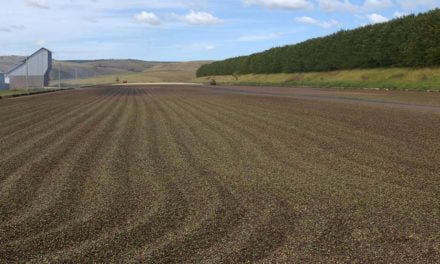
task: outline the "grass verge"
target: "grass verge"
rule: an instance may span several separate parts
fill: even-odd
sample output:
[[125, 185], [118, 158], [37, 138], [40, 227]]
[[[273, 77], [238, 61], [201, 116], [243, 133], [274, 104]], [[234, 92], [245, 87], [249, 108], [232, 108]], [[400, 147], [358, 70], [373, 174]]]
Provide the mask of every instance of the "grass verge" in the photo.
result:
[[43, 89], [34, 89], [30, 90], [1, 90], [0, 93], [0, 97], [3, 96], [9, 96], [25, 94], [38, 91], [40, 91]]
[[352, 70], [325, 72], [297, 73], [287, 74], [288, 73], [278, 74], [252, 74], [237, 76], [215, 76], [196, 78], [194, 82], [206, 82], [211, 79], [215, 79], [219, 84], [246, 85], [300, 86], [310, 87], [339, 88], [372, 88], [398, 90], [440, 91], [440, 68], [427, 68], [421, 69], [399, 68], [393, 68], [385, 69], [372, 69]]
[[21, 90], [10, 90], [0, 91], [0, 99], [6, 98], [19, 97], [25, 96], [32, 95], [47, 93], [55, 92], [63, 90], [69, 90], [74, 89], [69, 87], [70, 88], [66, 88], [56, 89], [57, 88], [49, 89], [41, 89]]

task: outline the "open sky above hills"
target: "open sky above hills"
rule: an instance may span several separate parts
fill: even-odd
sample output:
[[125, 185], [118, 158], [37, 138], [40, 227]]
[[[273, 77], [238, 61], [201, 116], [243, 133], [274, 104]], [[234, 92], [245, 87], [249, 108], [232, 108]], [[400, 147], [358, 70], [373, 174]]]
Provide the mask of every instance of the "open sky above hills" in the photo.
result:
[[0, 22], [0, 54], [26, 55], [43, 46], [55, 51], [54, 57], [58, 59], [131, 58], [165, 61], [180, 61], [210, 59], [219, 59], [261, 51], [276, 46], [296, 43], [314, 37], [326, 35], [342, 29], [349, 29], [368, 24], [383, 22], [396, 17], [411, 13], [418, 13], [440, 6], [440, 0], [270, 0], [131, 0], [127, 1], [111, 0], [24, 0], [12, 1], [0, 0], [3, 7]]

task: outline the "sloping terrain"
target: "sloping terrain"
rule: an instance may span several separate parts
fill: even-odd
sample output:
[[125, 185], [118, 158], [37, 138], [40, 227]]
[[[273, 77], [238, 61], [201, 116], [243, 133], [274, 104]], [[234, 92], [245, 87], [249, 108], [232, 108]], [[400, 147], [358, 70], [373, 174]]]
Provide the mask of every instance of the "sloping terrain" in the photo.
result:
[[[197, 69], [201, 66], [212, 61], [190, 61], [192, 62], [169, 63], [163, 64], [159, 64], [147, 69], [140, 73], [121, 73], [96, 77], [82, 78], [78, 80], [63, 81], [63, 84], [67, 86], [76, 85], [84, 86], [102, 84], [114, 84], [118, 78], [119, 82], [138, 83], [173, 82], [192, 82], [195, 78]], [[56, 86], [57, 84], [56, 80], [51, 83]]]
[[186, 82], [190, 81], [196, 77], [196, 71], [202, 66], [213, 61], [192, 61], [190, 62], [173, 63], [167, 64], [163, 64], [157, 65], [151, 68], [144, 70], [144, 73], [147, 75], [155, 76], [161, 79], [162, 81], [177, 82], [179, 81]]
[[[115, 83], [117, 77], [121, 81], [126, 80], [131, 83], [136, 82], [188, 82], [192, 80], [196, 77], [196, 71], [202, 66], [213, 61], [170, 62], [152, 62], [137, 60], [90, 60], [68, 61], [60, 61], [54, 60], [51, 75], [51, 86], [58, 86], [59, 72], [63, 84], [68, 85], [76, 84], [83, 85], [108, 84]], [[25, 59], [25, 57], [15, 56], [0, 56], [0, 70], [5, 72], [13, 67]], [[74, 80], [77, 76], [78, 81]]]
[[138, 60], [129, 59], [125, 60], [120, 59], [118, 60], [77, 60], [65, 61], [65, 62], [83, 65], [100, 68], [111, 68], [123, 70], [133, 72], [141, 72], [147, 69], [157, 65], [167, 64], [171, 62], [154, 62]]
[[[343, 100], [331, 100], [244, 93], [219, 88], [170, 86], [124, 87], [113, 86], [70, 91], [47, 95], [0, 101], [0, 263], [412, 263], [437, 263], [440, 258], [440, 179], [438, 158], [440, 154], [440, 113], [433, 111], [396, 107], [384, 104], [349, 103]], [[426, 97], [427, 93], [415, 93], [413, 97]]]
[[278, 86], [299, 87], [310, 87], [353, 88], [358, 89], [371, 88], [384, 89], [407, 90], [430, 91], [440, 91], [440, 67], [434, 68], [387, 68], [367, 69], [347, 70], [324, 72], [292, 73], [268, 74], [227, 75], [217, 76], [200, 77], [193, 80], [195, 82], [207, 83], [213, 78], [218, 84], [241, 85]]
[[25, 57], [17, 56], [0, 56], [0, 72], [6, 72], [25, 59]]
[[[60, 71], [62, 81], [63, 80], [74, 79], [75, 77], [82, 78], [86, 78], [98, 76], [126, 74], [142, 72], [152, 67], [159, 65], [169, 64], [169, 62], [151, 62], [139, 60], [134, 60], [129, 59], [125, 60], [90, 60], [64, 61], [54, 60], [51, 75], [51, 80], [58, 80]], [[0, 56], [0, 71], [6, 72], [26, 59], [22, 56]]]
[[52, 80], [58, 80], [58, 69], [61, 69], [61, 79], [74, 79], [76, 76], [81, 79], [86, 78], [93, 78], [96, 76], [119, 75], [124, 74], [138, 73], [148, 69], [157, 65], [168, 64], [168, 62], [150, 62], [138, 60], [93, 60], [89, 61], [54, 61], [54, 66], [51, 75]]

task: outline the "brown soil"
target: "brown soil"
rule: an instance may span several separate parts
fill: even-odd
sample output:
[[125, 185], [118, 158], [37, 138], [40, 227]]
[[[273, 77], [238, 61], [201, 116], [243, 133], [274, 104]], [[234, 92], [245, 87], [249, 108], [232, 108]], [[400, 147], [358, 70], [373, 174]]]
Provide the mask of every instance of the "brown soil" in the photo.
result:
[[440, 117], [435, 95], [429, 100], [418, 92], [413, 96], [371, 91], [363, 92], [273, 88], [256, 88], [152, 86], [102, 87], [0, 101], [0, 263], [20, 262], [41, 263], [335, 263], [438, 263], [440, 258]]

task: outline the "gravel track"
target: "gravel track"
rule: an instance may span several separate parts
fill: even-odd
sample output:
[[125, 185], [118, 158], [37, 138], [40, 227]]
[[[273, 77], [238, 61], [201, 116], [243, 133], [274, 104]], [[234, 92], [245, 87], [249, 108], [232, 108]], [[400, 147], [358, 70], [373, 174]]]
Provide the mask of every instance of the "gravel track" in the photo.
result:
[[329, 92], [320, 97], [265, 94], [247, 87], [246, 92], [196, 86], [148, 86], [101, 87], [15, 99], [1, 100], [0, 108], [0, 263], [341, 263], [438, 263], [440, 259], [440, 116], [431, 102], [425, 107], [416, 99], [417, 105], [409, 108], [407, 101], [382, 104], [378, 101], [355, 104]]

